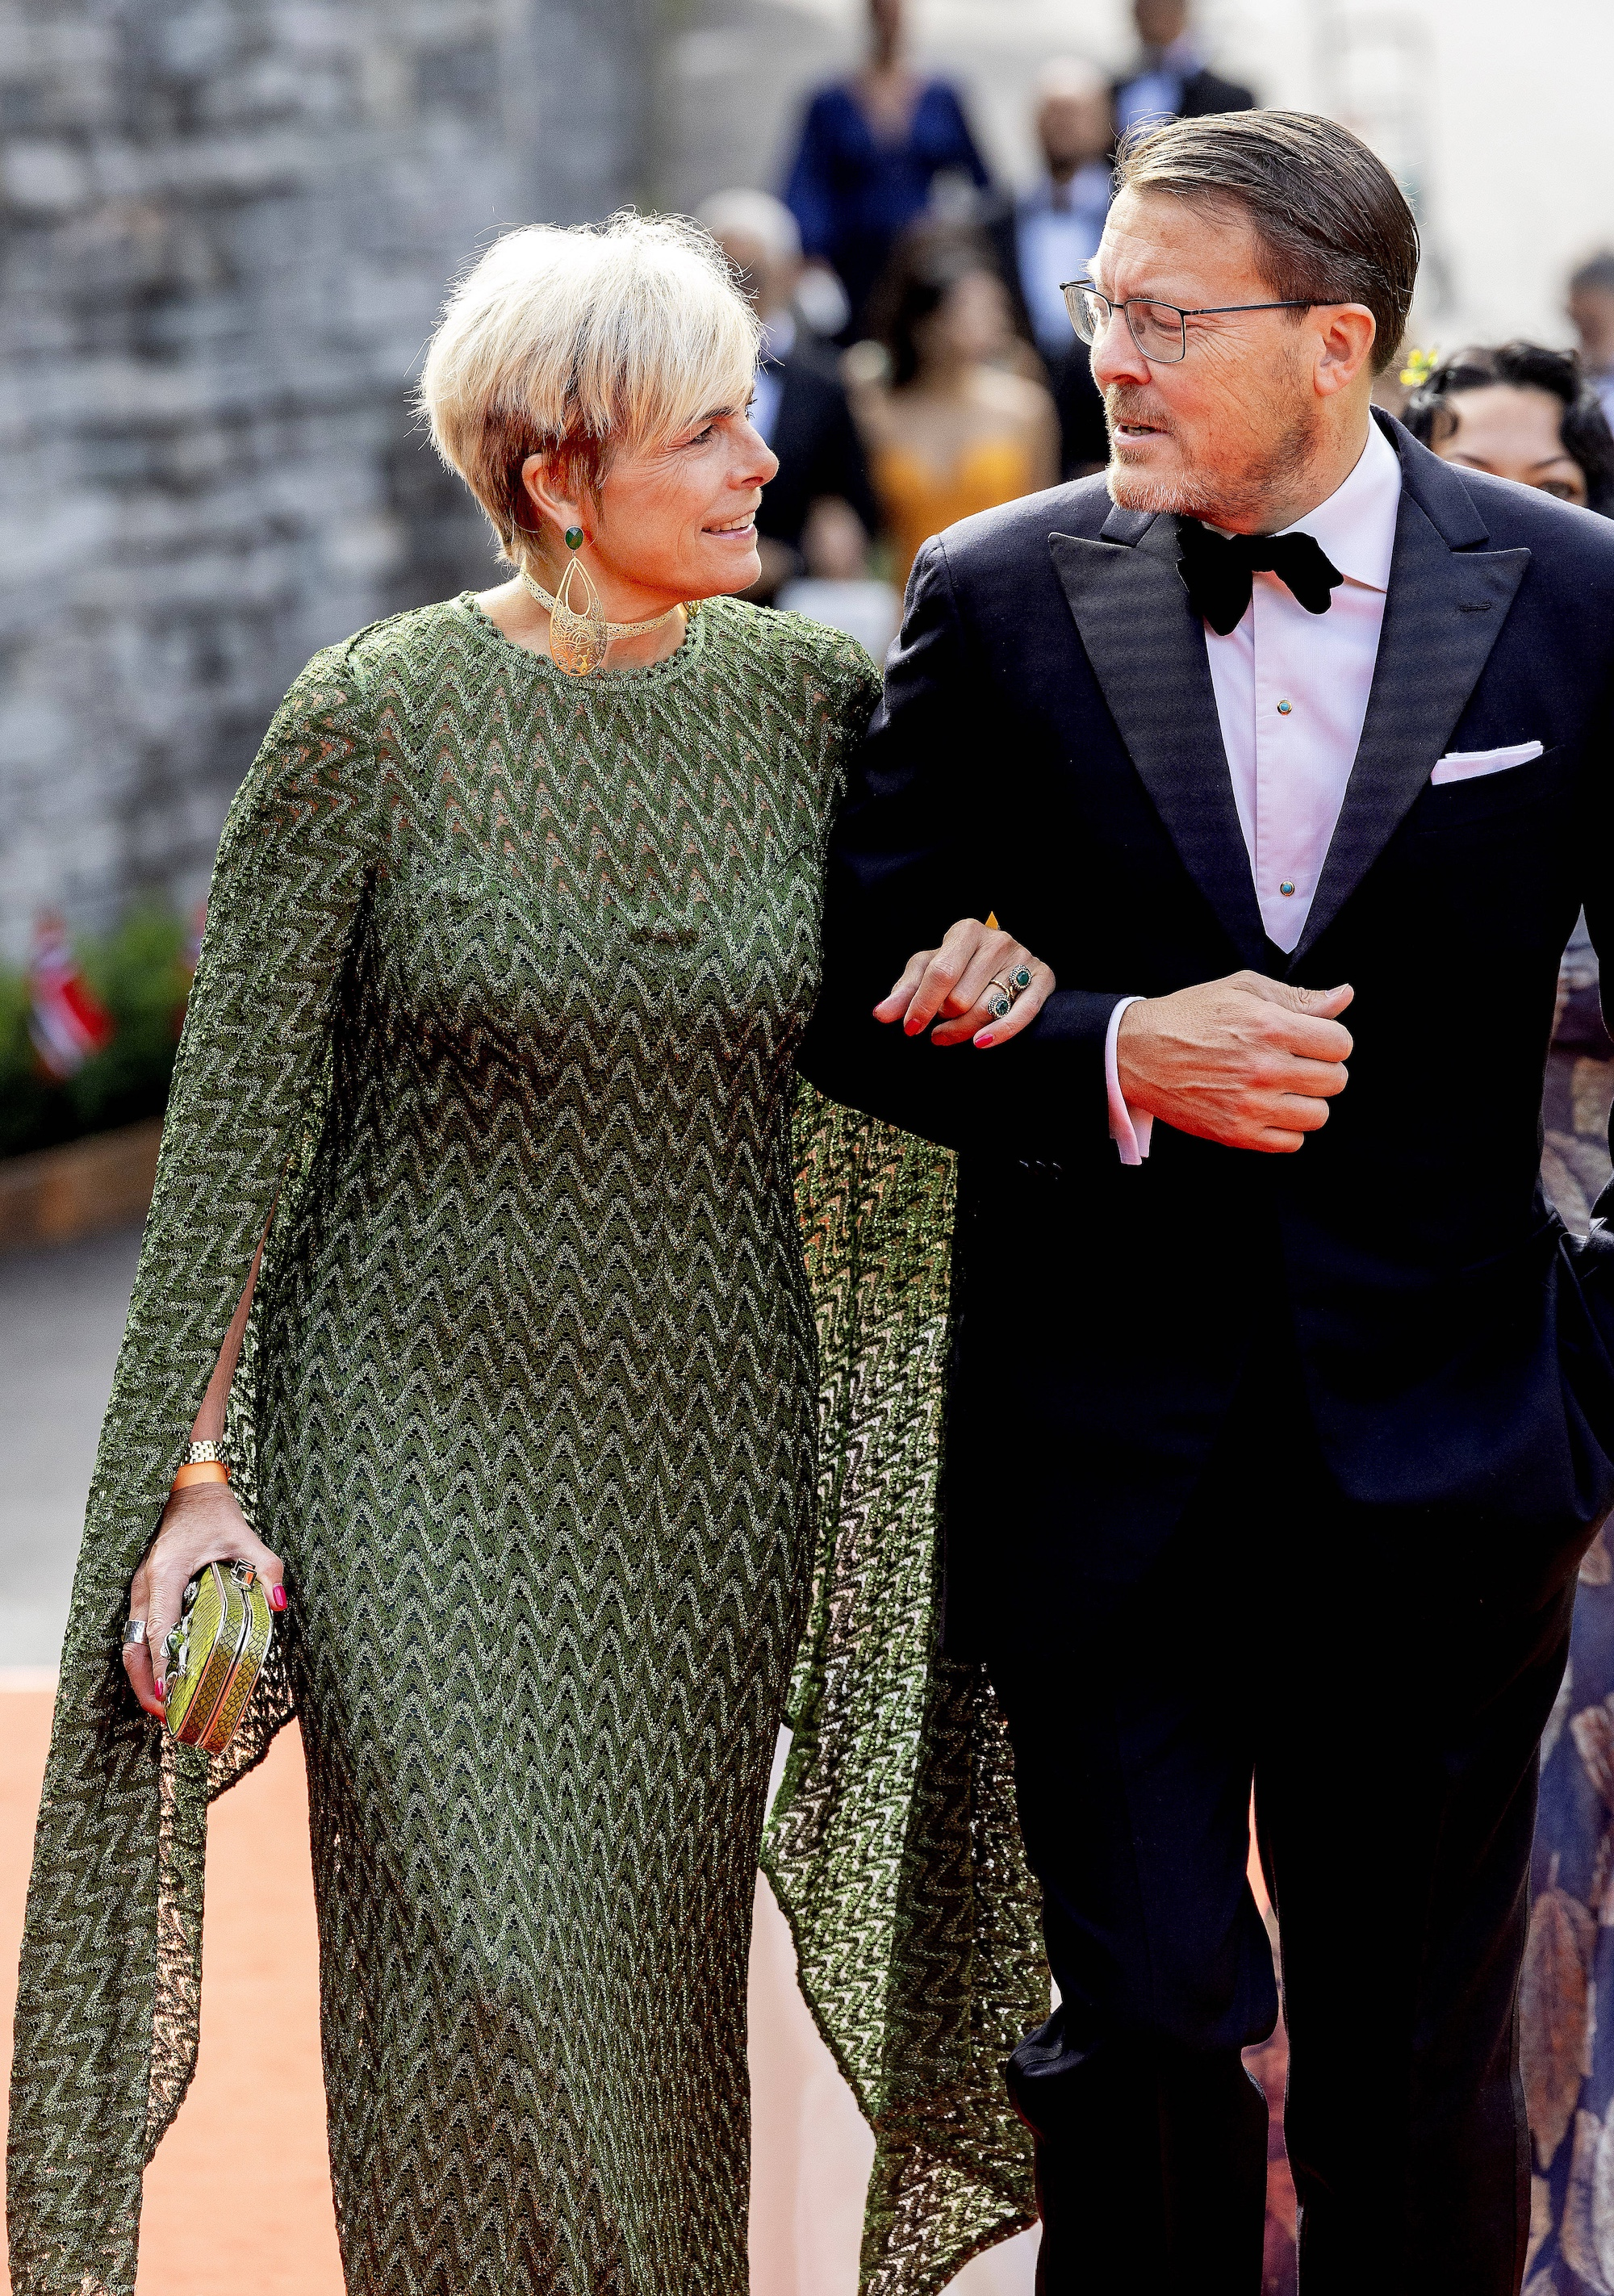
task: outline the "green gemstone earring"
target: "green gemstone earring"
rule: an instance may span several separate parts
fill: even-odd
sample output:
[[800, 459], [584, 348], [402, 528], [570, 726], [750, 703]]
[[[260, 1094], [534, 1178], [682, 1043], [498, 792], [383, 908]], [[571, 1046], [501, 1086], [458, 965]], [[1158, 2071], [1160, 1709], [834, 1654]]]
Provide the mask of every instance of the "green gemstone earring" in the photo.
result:
[[568, 548], [574, 553], [581, 548], [585, 538], [584, 533], [580, 527], [574, 526], [565, 530], [564, 540]]

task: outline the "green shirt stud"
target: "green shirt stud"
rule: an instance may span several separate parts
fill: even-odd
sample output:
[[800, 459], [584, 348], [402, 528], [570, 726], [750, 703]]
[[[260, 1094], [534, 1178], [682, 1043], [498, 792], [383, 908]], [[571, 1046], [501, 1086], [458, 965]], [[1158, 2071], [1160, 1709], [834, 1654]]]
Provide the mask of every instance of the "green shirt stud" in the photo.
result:
[[1287, 897], [1292, 896], [1295, 892], [1296, 888], [1292, 882], [1287, 881], [1281, 882], [1279, 889], [1281, 895]]
[[1292, 713], [1292, 703], [1287, 700], [1280, 700], [1276, 705], [1278, 714], [1286, 716]]

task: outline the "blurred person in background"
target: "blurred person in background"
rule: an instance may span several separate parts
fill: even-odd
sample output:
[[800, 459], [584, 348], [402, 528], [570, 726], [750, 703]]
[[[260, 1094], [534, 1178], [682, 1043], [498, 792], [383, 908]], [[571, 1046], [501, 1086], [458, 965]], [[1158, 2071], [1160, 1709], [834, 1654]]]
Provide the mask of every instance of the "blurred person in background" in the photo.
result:
[[849, 304], [848, 338], [865, 331], [867, 300], [900, 235], [930, 205], [939, 185], [985, 193], [991, 182], [955, 87], [944, 78], [922, 77], [905, 60], [905, 0], [869, 0], [870, 52], [864, 70], [819, 91], [809, 102], [783, 197], [797, 218], [807, 258], [833, 269]]
[[1403, 417], [1408, 430], [1444, 460], [1540, 489], [1565, 502], [1614, 516], [1614, 438], [1602, 405], [1576, 354], [1516, 340], [1495, 347], [1469, 347], [1439, 363], [1413, 393]]
[[774, 602], [782, 611], [798, 611], [856, 637], [876, 662], [882, 660], [897, 628], [902, 600], [894, 586], [870, 574], [867, 533], [845, 502], [828, 497], [814, 504], [801, 543], [806, 574], [783, 585]]
[[1064, 283], [1086, 275], [1102, 235], [1110, 200], [1112, 134], [1110, 89], [1094, 66], [1067, 58], [1049, 64], [1040, 75], [1034, 127], [1045, 168], [1040, 183], [1012, 201], [1004, 201], [984, 222], [1021, 324], [1043, 360], [1060, 414], [1062, 476], [1069, 479], [1102, 467], [1109, 451], [1102, 398], [1092, 381], [1088, 349], [1072, 334], [1062, 290]]
[[1189, 0], [1135, 0], [1134, 15], [1142, 53], [1132, 71], [1115, 83], [1113, 90], [1113, 133], [1117, 140], [1133, 129], [1177, 117], [1191, 119], [1253, 108], [1256, 99], [1251, 89], [1222, 78], [1209, 70], [1192, 33]]
[[1610, 422], [1614, 424], [1614, 250], [1601, 250], [1577, 267], [1569, 279], [1567, 310], [1578, 335], [1582, 363]]
[[1055, 483], [1060, 472], [1060, 434], [1057, 413], [1046, 388], [1014, 369], [1020, 349], [1009, 296], [984, 236], [971, 230], [921, 226], [901, 243], [870, 308], [885, 357], [878, 377], [871, 371], [853, 387], [853, 406], [865, 439], [897, 581], [902, 584], [926, 539], [957, 520]]
[[[747, 1956], [767, 1781], [815, 1567], [818, 1357], [794, 1190], [795, 1050], [815, 998], [824, 849], [845, 766], [880, 692], [869, 659], [840, 635], [737, 600], [758, 576], [753, 518], [774, 458], [748, 420], [758, 324], [710, 237], [684, 219], [620, 216], [602, 227], [521, 229], [496, 242], [450, 298], [422, 378], [434, 444], [486, 512], [511, 579], [377, 623], [315, 656], [289, 692], [227, 817], [78, 1568], [22, 1949], [10, 2137], [12, 2287], [40, 2296], [134, 2286], [143, 2170], [188, 2084], [196, 2050], [207, 1808], [296, 1712], [307, 1762], [331, 2157], [345, 2284], [352, 2296], [676, 2291], [741, 2296], [747, 2286]], [[235, 1559], [263, 1575], [283, 1622], [273, 1668], [224, 1755], [210, 1759], [163, 1732], [170, 1629], [193, 1573]], [[909, 1367], [938, 1356], [903, 1347], [889, 1376], [899, 1412], [934, 1410]], [[913, 1182], [945, 1258], [944, 1175], [932, 1154]], [[994, 973], [1029, 954], [980, 927], [983, 1025]], [[872, 1806], [903, 1790], [870, 1742]], [[843, 1202], [852, 1184], [829, 1145], [814, 1168]], [[866, 1931], [831, 1915], [855, 1957]]]
[[762, 578], [749, 594], [762, 603], [774, 597], [781, 584], [801, 571], [803, 532], [814, 504], [828, 497], [840, 501], [862, 526], [865, 546], [879, 520], [861, 439], [852, 415], [837, 356], [801, 320], [791, 303], [802, 268], [800, 234], [790, 209], [768, 193], [735, 188], [715, 195], [701, 205], [698, 217], [721, 245], [762, 324], [750, 421], [776, 458], [778, 469], [766, 486], [756, 522]]

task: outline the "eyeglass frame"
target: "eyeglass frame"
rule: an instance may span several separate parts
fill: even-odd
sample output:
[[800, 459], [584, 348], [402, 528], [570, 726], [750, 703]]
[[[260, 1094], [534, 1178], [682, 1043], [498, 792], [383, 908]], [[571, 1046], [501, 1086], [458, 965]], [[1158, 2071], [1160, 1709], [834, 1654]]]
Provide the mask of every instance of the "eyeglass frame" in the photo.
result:
[[[1084, 289], [1105, 306], [1111, 321], [1118, 311], [1126, 317], [1128, 332], [1135, 348], [1151, 364], [1178, 364], [1185, 359], [1188, 346], [1186, 319], [1191, 316], [1230, 315], [1241, 312], [1288, 308], [1310, 309], [1318, 308], [1314, 301], [1292, 299], [1234, 306], [1191, 308], [1172, 306], [1156, 298], [1135, 297], [1118, 303], [1104, 294], [1089, 277], [1061, 283], [1060, 290], [1076, 334], [1091, 346], [1096, 344], [1097, 336], [1085, 336], [1077, 317], [1074, 296]], [[1133, 305], [1173, 312], [1178, 319], [1183, 348], [1175, 358], [1159, 357], [1146, 351], [1139, 341], [1130, 316]]]

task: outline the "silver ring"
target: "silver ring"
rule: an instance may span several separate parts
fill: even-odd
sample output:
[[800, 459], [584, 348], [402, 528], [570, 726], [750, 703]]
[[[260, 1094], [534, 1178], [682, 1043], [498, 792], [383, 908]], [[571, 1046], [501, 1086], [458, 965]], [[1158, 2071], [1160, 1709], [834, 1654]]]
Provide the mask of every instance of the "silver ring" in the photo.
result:
[[141, 1618], [130, 1618], [124, 1626], [122, 1640], [124, 1647], [144, 1645], [147, 1636], [147, 1621]]
[[1016, 993], [1023, 992], [1030, 987], [1033, 976], [1030, 967], [1021, 964], [1008, 976], [1008, 985], [1011, 990]]
[[1012, 1008], [1012, 999], [1006, 992], [988, 1001], [987, 1008], [989, 1015], [995, 1019], [1000, 1020], [1008, 1016]]

